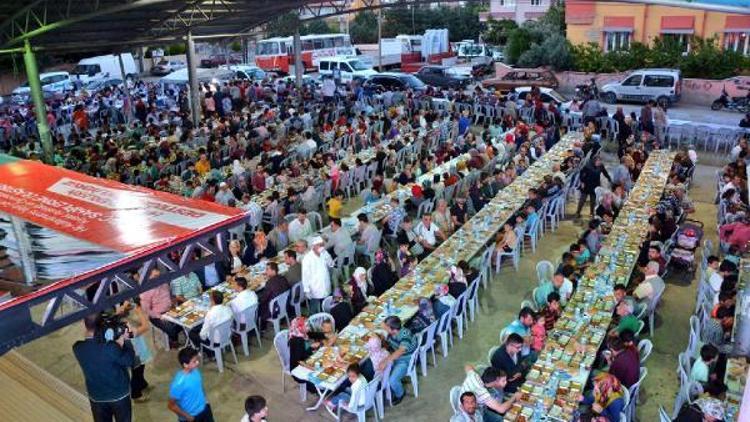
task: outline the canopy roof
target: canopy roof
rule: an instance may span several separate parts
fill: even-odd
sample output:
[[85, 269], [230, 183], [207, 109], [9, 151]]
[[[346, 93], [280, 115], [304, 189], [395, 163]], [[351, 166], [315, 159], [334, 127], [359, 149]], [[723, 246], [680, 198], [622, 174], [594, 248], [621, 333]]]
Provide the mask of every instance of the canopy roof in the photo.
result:
[[307, 0], [2, 0], [0, 4], [0, 48], [21, 47], [24, 38], [30, 37], [34, 47], [57, 51], [90, 51], [110, 47], [128, 47], [178, 41], [190, 30], [196, 36], [200, 36], [248, 32], [275, 17], [314, 2]]

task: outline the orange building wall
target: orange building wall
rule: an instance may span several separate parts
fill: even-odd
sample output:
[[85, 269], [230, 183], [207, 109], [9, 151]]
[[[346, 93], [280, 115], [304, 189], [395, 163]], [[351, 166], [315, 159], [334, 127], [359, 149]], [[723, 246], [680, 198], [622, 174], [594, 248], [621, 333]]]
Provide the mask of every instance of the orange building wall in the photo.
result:
[[567, 24], [567, 39], [574, 44], [593, 42], [603, 46], [603, 24], [605, 16], [629, 16], [634, 18], [634, 29], [632, 40], [645, 43], [651, 43], [653, 39], [661, 36], [661, 22], [663, 16], [694, 16], [694, 35], [704, 38], [716, 36], [722, 43], [727, 13], [685, 8], [656, 5], [610, 2], [606, 2], [595, 2], [595, 15], [592, 24]]

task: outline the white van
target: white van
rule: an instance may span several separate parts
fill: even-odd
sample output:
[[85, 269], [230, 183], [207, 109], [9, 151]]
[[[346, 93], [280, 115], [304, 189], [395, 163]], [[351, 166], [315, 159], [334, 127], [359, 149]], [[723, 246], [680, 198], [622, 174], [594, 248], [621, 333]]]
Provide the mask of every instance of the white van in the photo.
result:
[[80, 82], [84, 85], [91, 81], [109, 79], [119, 79], [123, 80], [134, 77], [138, 72], [133, 56], [129, 53], [121, 54], [123, 61], [125, 75], [122, 75], [119, 60], [117, 55], [106, 55], [87, 58], [80, 60], [79, 62], [71, 72], [72, 77]]
[[[53, 93], [57, 94], [74, 90], [74, 85], [68, 72], [62, 71], [42, 73], [39, 76], [42, 89], [45, 93]], [[14, 103], [21, 104], [26, 101], [30, 94], [30, 88], [27, 81], [16, 88], [12, 91], [12, 99]]]
[[665, 108], [679, 101], [681, 96], [682, 84], [681, 71], [677, 69], [652, 68], [635, 70], [629, 74], [621, 81], [605, 84], [600, 90], [600, 98], [607, 103], [614, 103], [619, 100], [638, 102], [646, 102], [653, 100]]
[[337, 56], [335, 57], [323, 58], [319, 59], [319, 74], [322, 76], [331, 76], [335, 77], [339, 74], [342, 82], [349, 82], [356, 78], [359, 79], [365, 79], [378, 73], [358, 58], [353, 56]]

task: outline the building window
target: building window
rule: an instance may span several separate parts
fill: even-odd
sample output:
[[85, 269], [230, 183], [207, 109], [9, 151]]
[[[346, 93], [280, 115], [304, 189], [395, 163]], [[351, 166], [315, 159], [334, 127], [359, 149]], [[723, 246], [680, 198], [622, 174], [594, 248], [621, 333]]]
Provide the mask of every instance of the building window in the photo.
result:
[[[515, 7], [516, 3], [516, 0], [499, 0], [499, 5], [502, 7]], [[535, 0], [531, 0], [533, 5], [533, 1]]]
[[688, 53], [690, 50], [690, 45], [692, 37], [692, 34], [687, 34], [681, 33], [683, 34], [662, 34], [662, 38], [666, 41], [671, 41], [677, 43], [682, 49], [682, 53]]
[[724, 40], [724, 49], [740, 53], [744, 55], [750, 55], [750, 32], [738, 32], [734, 33], [725, 33]]
[[605, 32], [605, 52], [628, 49], [630, 46], [630, 42], [631, 32]]
[[541, 0], [530, 0], [531, 7], [532, 6], [541, 6]]

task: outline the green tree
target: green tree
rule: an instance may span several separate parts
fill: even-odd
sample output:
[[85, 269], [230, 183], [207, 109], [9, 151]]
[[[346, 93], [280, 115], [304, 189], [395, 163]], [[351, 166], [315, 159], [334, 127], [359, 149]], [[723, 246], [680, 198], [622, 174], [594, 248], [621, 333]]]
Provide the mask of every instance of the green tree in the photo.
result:
[[554, 29], [557, 32], [564, 35], [566, 30], [565, 15], [565, 8], [563, 4], [559, 4], [551, 6], [543, 16], [538, 19], [540, 23]]
[[510, 31], [504, 51], [506, 61], [511, 64], [516, 64], [522, 54], [530, 48], [533, 41], [532, 34], [529, 30], [523, 27], [519, 27]]
[[564, 35], [557, 33], [546, 38], [540, 43], [533, 43], [529, 49], [522, 53], [518, 59], [517, 64], [524, 67], [532, 67], [549, 66], [556, 70], [566, 70], [571, 68], [573, 64], [573, 60], [570, 49], [570, 45]]
[[506, 45], [510, 32], [518, 27], [515, 21], [510, 19], [496, 20], [490, 19], [486, 24], [486, 30], [482, 33], [482, 37], [485, 42], [490, 44], [502, 46]]
[[304, 27], [300, 30], [301, 35], [316, 34], [323, 34], [335, 32], [339, 32], [332, 29], [325, 20], [320, 19], [316, 19], [311, 21], [303, 26]]
[[377, 43], [377, 16], [374, 12], [368, 11], [364, 11], [358, 13], [350, 25], [350, 36], [353, 43], [364, 44], [368, 44]]
[[442, 7], [435, 9], [420, 7], [398, 7], [389, 9], [383, 12], [384, 21], [382, 29], [384, 37], [393, 37], [400, 34], [422, 34], [428, 29], [448, 28], [450, 41], [459, 41], [465, 39], [478, 39], [481, 29], [478, 16], [479, 6], [475, 4], [471, 4], [464, 7]]

